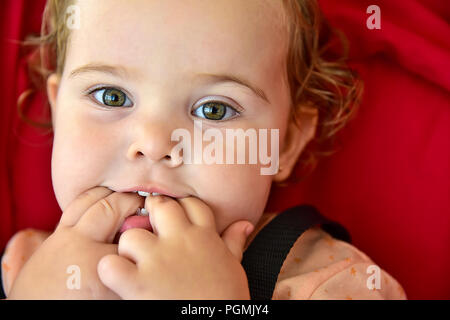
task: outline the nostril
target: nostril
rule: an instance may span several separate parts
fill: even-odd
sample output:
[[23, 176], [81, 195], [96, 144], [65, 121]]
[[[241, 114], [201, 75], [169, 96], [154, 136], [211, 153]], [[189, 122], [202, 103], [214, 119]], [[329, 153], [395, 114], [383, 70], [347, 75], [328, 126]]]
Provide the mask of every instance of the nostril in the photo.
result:
[[166, 155], [165, 158], [165, 159], [170, 160], [171, 158], [171, 156], [170, 155]]

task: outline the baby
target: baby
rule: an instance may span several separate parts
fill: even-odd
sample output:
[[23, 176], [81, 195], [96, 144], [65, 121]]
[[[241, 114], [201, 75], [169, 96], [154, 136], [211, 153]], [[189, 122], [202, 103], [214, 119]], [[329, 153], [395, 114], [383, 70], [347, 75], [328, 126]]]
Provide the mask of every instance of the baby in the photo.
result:
[[[264, 213], [272, 183], [285, 182], [308, 155], [306, 147], [315, 138], [330, 137], [343, 126], [354, 108], [359, 85], [344, 65], [324, 60], [319, 51], [319, 8], [312, 0], [182, 0], [97, 0], [48, 0], [44, 20], [44, 35], [40, 43], [48, 72], [45, 76], [54, 132], [52, 159], [52, 178], [55, 195], [63, 213], [56, 230], [49, 236], [40, 232], [17, 234], [9, 243], [2, 266], [5, 289], [9, 299], [47, 298], [69, 299], [250, 299], [250, 291], [246, 273], [241, 263], [242, 256], [253, 240], [277, 216], [276, 212]], [[346, 242], [335, 239], [318, 227], [311, 227], [298, 238], [283, 264], [273, 294], [272, 299], [406, 299], [400, 284], [381, 269], [381, 288], [368, 288], [366, 268], [374, 264], [367, 256]], [[256, 133], [258, 140], [269, 142], [273, 163], [224, 163], [218, 155], [238, 155], [238, 149], [231, 146], [226, 134], [239, 131]], [[182, 147], [173, 134], [181, 128], [195, 137], [197, 132], [210, 132], [213, 142], [204, 135], [201, 146], [191, 152], [184, 138]], [[67, 285], [67, 266], [76, 266], [81, 278], [80, 286], [74, 290]], [[215, 161], [185, 161], [199, 154]], [[280, 169], [268, 174], [261, 174], [270, 164]], [[244, 143], [244, 149], [250, 158], [254, 150]]]

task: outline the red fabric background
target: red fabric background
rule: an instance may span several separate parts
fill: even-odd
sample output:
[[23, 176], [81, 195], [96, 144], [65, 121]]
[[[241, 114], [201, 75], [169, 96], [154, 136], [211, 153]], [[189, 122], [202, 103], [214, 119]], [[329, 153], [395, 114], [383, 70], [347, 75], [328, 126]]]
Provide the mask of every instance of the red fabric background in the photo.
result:
[[[314, 174], [300, 184], [285, 188], [274, 188], [268, 206], [269, 210], [281, 210], [300, 203], [311, 203], [327, 216], [340, 222], [351, 231], [354, 244], [401, 282], [410, 299], [450, 299], [450, 293], [450, 196], [450, 41], [450, 8], [446, 1], [423, 1], [411, 0], [399, 1], [379, 0], [375, 2], [381, 9], [381, 30], [367, 30], [366, 25], [366, 8], [373, 3], [365, 0], [347, 0], [343, 1], [321, 0], [320, 4], [330, 22], [345, 32], [351, 43], [350, 62], [365, 80], [365, 93], [362, 105], [356, 119], [342, 132], [340, 152], [321, 162]], [[0, 140], [0, 248], [4, 248], [6, 241], [18, 230], [29, 227], [51, 230], [56, 224], [61, 213], [53, 193], [50, 170], [52, 137], [19, 121], [15, 107], [17, 98], [29, 85], [25, 64], [25, 52], [7, 39], [22, 39], [31, 32], [38, 32], [44, 1], [9, 0], [0, 2], [1, 26], [0, 49], [2, 98]], [[30, 105], [28, 115], [35, 118], [42, 114], [43, 99], [38, 97]]]

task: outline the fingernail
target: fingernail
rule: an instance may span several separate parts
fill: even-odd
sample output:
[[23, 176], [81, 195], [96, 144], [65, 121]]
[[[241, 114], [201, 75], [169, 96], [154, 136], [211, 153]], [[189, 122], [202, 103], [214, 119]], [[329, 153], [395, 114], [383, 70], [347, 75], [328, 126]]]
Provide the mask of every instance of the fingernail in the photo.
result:
[[162, 202], [166, 201], [171, 198], [169, 197], [164, 195], [160, 195], [156, 197], [158, 198], [158, 200]]
[[162, 202], [166, 201], [166, 196], [162, 195], [160, 195], [154, 196], [150, 195], [146, 197], [145, 202], [149, 204], [150, 207], [152, 202], [154, 202], [159, 203], [157, 202]]
[[154, 196], [148, 196], [154, 201], [163, 202], [167, 200], [168, 199], [167, 196], [163, 195], [158, 195]]

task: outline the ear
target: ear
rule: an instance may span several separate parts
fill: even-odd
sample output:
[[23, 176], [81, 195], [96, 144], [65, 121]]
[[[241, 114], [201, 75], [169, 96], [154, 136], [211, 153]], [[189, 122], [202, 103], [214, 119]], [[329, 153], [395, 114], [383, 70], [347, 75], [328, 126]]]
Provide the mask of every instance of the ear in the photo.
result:
[[[54, 121], [56, 112], [56, 101], [59, 87], [60, 83], [60, 76], [55, 73], [52, 73], [47, 79], [47, 94], [50, 106], [51, 107], [52, 121]], [[54, 124], [53, 122], [53, 126], [54, 128]]]
[[273, 181], [278, 182], [282, 182], [290, 176], [302, 151], [309, 141], [314, 137], [316, 130], [318, 118], [318, 112], [317, 108], [302, 106], [297, 114], [297, 124], [293, 117], [287, 121], [289, 121], [284, 141], [284, 145], [279, 157], [279, 172], [273, 176]]

